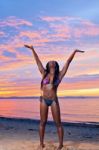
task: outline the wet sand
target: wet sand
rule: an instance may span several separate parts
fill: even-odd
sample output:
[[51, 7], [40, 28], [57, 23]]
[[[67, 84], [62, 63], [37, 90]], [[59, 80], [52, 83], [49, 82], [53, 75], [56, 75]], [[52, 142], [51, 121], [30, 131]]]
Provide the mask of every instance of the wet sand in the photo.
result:
[[[26, 119], [10, 118], [0, 117], [0, 150], [39, 150], [39, 131], [38, 133], [39, 125], [39, 120]], [[64, 148], [63, 146], [62, 150], [99, 150], [99, 124], [87, 123], [89, 124], [81, 123], [72, 123], [68, 122], [64, 123], [63, 121], [64, 133]], [[46, 150], [56, 150], [58, 146], [58, 139], [57, 130], [55, 125], [54, 122], [50, 121], [48, 121], [46, 126], [45, 135], [44, 142], [45, 140], [45, 148], [42, 149]]]

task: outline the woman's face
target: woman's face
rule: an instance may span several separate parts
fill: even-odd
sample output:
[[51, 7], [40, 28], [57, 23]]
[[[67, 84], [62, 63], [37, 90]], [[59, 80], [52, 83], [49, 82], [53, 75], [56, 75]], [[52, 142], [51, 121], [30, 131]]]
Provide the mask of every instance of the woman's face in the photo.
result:
[[56, 63], [55, 61], [50, 61], [49, 64], [49, 68], [51, 69], [55, 69]]

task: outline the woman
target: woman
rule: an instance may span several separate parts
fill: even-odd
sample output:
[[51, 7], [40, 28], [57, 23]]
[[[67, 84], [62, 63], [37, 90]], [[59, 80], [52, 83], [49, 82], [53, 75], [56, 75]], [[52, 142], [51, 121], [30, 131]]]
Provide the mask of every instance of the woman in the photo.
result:
[[80, 50], [75, 50], [68, 59], [63, 67], [61, 71], [59, 71], [59, 66], [57, 62], [58, 61], [49, 61], [46, 65], [46, 70], [43, 66], [38, 56], [33, 47], [34, 46], [24, 45], [26, 47], [31, 49], [33, 53], [35, 59], [38, 66], [39, 71], [40, 71], [42, 76], [41, 87], [42, 95], [40, 97], [40, 124], [39, 129], [40, 141], [40, 145], [42, 148], [45, 147], [44, 141], [44, 137], [45, 127], [47, 122], [48, 114], [48, 109], [50, 105], [51, 107], [52, 115], [56, 125], [59, 139], [59, 145], [57, 149], [57, 150], [61, 150], [63, 146], [63, 140], [64, 132], [61, 121], [60, 112], [60, 108], [57, 95], [57, 89], [61, 81], [66, 73], [70, 63], [71, 62], [73, 58], [77, 51], [78, 52], [85, 52]]

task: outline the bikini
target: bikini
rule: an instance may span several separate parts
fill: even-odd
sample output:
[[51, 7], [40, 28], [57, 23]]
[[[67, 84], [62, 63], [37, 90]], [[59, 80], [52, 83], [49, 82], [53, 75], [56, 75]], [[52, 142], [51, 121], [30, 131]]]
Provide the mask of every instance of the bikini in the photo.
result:
[[[58, 99], [54, 100], [46, 98], [45, 98], [42, 96], [40, 96], [40, 100], [42, 103], [42, 99], [46, 104], [47, 106], [51, 106], [53, 102], [54, 102], [58, 103]], [[47, 76], [43, 81], [43, 83], [44, 85], [49, 84], [50, 84], [50, 81]], [[60, 80], [58, 78], [54, 83], [55, 87], [56, 86], [60, 83]]]

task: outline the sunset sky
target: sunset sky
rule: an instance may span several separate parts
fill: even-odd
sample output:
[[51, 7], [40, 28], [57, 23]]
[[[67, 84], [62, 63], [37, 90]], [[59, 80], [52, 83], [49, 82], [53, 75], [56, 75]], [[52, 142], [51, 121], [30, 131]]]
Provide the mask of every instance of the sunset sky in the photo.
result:
[[38, 55], [44, 67], [49, 60], [54, 60], [58, 61], [61, 70], [65, 63], [67, 59], [76, 48], [85, 51], [85, 53], [77, 53], [72, 61], [66, 74], [58, 88], [58, 96], [99, 96], [99, 0], [92, 0], [88, 1], [84, 0], [29, 0], [1, 0], [0, 3], [0, 97], [19, 96], [40, 96], [40, 84], [42, 77], [39, 71], [35, 60], [33, 56], [32, 51], [24, 47], [24, 44], [33, 44], [34, 48]]

